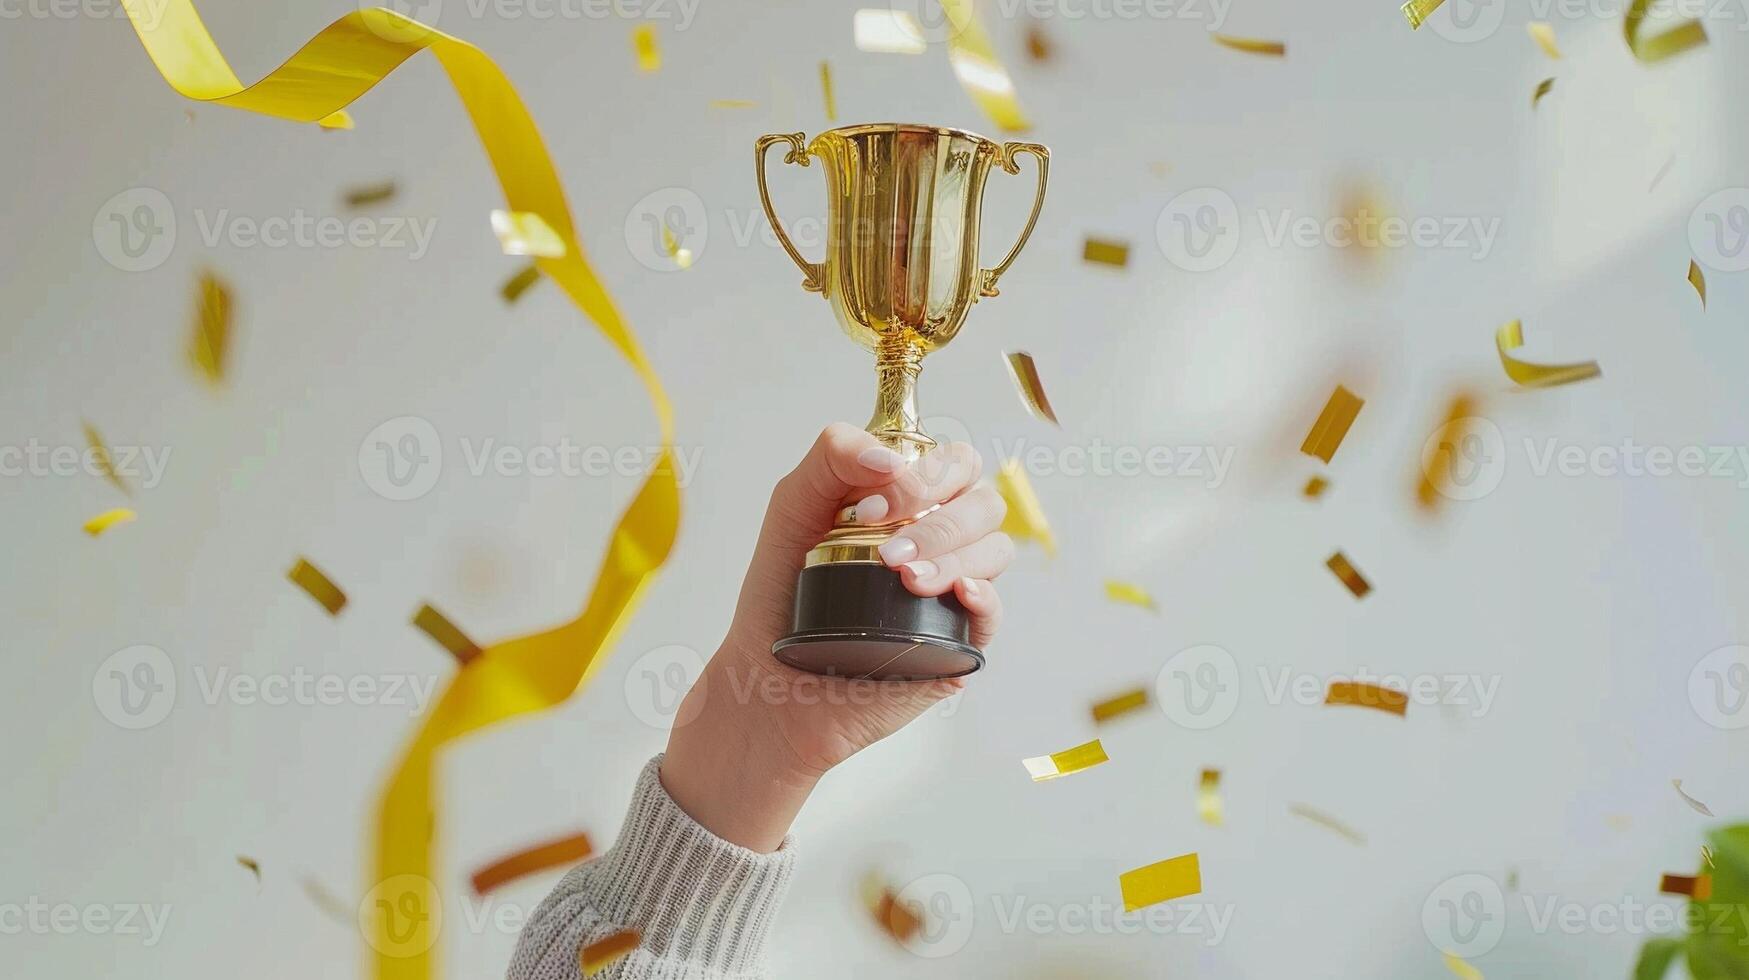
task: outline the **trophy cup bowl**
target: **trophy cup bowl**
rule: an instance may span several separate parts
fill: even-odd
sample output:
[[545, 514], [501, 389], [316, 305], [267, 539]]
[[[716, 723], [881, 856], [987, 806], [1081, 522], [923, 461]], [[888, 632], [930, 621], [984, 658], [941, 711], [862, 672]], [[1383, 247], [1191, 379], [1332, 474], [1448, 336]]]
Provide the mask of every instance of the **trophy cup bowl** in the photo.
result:
[[[764, 210], [781, 244], [804, 274], [803, 289], [824, 294], [845, 333], [875, 356], [878, 393], [868, 432], [909, 461], [916, 461], [936, 444], [921, 430], [914, 392], [922, 358], [953, 340], [977, 300], [998, 295], [998, 281], [1020, 253], [1038, 220], [1048, 179], [1049, 149], [1036, 143], [998, 143], [968, 131], [920, 125], [884, 123], [844, 127], [821, 133], [810, 144], [801, 133], [764, 135], [756, 143], [756, 173]], [[869, 679], [920, 680], [960, 676], [980, 669], [985, 657], [969, 641], [970, 614], [951, 592], [935, 598], [912, 595], [876, 551], [894, 532], [922, 515], [912, 515], [877, 526], [841, 522], [808, 555], [798, 581], [791, 632], [774, 643], [773, 656], [792, 667], [818, 674]], [[823, 262], [807, 261], [788, 237], [769, 198], [764, 163], [770, 146], [788, 144], [784, 162], [807, 167], [815, 157], [823, 163], [828, 190], [827, 246]], [[1038, 183], [1030, 217], [1013, 247], [996, 267], [982, 268], [978, 260], [982, 191], [993, 166], [1018, 175], [1017, 157], [1028, 152], [1038, 159]]]

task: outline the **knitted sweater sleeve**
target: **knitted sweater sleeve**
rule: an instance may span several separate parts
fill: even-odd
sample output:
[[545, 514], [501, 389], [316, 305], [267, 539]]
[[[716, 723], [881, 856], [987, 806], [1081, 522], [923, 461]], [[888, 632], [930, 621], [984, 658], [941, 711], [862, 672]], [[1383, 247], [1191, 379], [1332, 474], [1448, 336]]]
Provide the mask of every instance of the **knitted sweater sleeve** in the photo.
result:
[[615, 846], [603, 855], [571, 870], [533, 913], [521, 935], [508, 972], [508, 980], [573, 980], [581, 975], [579, 952], [583, 947], [630, 928], [642, 934], [637, 950], [594, 976], [603, 980], [759, 980], [765, 976], [765, 946], [772, 919], [786, 891], [795, 858], [790, 838], [773, 854], [761, 854], [717, 838], [682, 811], [661, 785], [659, 754], [643, 768]]

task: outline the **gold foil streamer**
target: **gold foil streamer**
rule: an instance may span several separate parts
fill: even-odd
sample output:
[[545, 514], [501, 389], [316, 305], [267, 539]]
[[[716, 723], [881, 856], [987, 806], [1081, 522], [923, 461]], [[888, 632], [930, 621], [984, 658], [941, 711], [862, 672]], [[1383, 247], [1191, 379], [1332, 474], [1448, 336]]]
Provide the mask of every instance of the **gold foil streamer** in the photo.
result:
[[1092, 263], [1109, 265], [1122, 268], [1127, 266], [1129, 255], [1129, 243], [1097, 239], [1089, 237], [1084, 240], [1083, 260]]
[[928, 46], [920, 25], [909, 12], [897, 9], [865, 8], [855, 11], [853, 19], [854, 42], [857, 49], [865, 52], [916, 55], [925, 53]]
[[357, 209], [374, 204], [386, 202], [394, 198], [398, 192], [397, 183], [392, 179], [375, 184], [356, 186], [345, 191], [343, 198], [345, 206], [350, 209]]
[[1363, 845], [1367, 842], [1363, 835], [1338, 819], [1320, 810], [1304, 804], [1294, 803], [1289, 806], [1290, 813], [1337, 833], [1357, 845]]
[[1145, 707], [1148, 703], [1148, 692], [1146, 688], [1137, 688], [1091, 705], [1092, 720], [1098, 725], [1122, 715]]
[[1478, 404], [1476, 397], [1466, 392], [1458, 392], [1452, 399], [1447, 408], [1442, 424], [1436, 432], [1441, 438], [1441, 442], [1433, 451], [1448, 457], [1437, 462], [1427, 456], [1425, 446], [1419, 468], [1419, 476], [1416, 491], [1416, 502], [1419, 509], [1430, 513], [1436, 510], [1445, 498], [1432, 475], [1437, 471], [1448, 475], [1453, 472], [1453, 461], [1450, 457], [1468, 450], [1468, 440], [1475, 436], [1473, 432]]
[[951, 30], [948, 42], [950, 63], [959, 81], [985, 114], [1002, 132], [1017, 133], [1031, 129], [1031, 123], [1019, 103], [1012, 79], [996, 53], [976, 14], [974, 0], [940, 0], [940, 6]]
[[[232, 302], [230, 290], [218, 277], [209, 271], [203, 271], [199, 279], [196, 311], [188, 349], [190, 360], [204, 379], [215, 386], [224, 380], [232, 321]], [[128, 0], [129, 3], [141, 3], [147, 0]]]
[[1222, 826], [1224, 822], [1224, 805], [1219, 790], [1222, 770], [1210, 768], [1203, 768], [1200, 775], [1198, 797], [1198, 811], [1201, 821], [1211, 826]]
[[628, 955], [641, 943], [641, 933], [633, 928], [619, 932], [581, 948], [579, 955], [580, 968], [584, 976], [592, 976]]
[[1059, 425], [1057, 418], [1045, 392], [1033, 358], [1025, 351], [1005, 352], [1006, 361], [1012, 379], [1029, 413], [1036, 419]]
[[1432, 13], [1438, 9], [1443, 4], [1444, 0], [1409, 0], [1400, 8], [1412, 29], [1418, 29]]
[[115, 467], [112, 455], [98, 430], [88, 421], [82, 420], [81, 425], [86, 442], [94, 461], [106, 480], [127, 496], [132, 496], [132, 491], [117, 471]]
[[1099, 739], [1095, 739], [1081, 745], [1045, 756], [1026, 758], [1021, 762], [1035, 782], [1045, 781], [1088, 769], [1110, 761]]
[[819, 64], [819, 70], [825, 116], [828, 121], [837, 121], [837, 115], [833, 76], [829, 62], [822, 60]]
[[[469, 113], [511, 209], [539, 214], [569, 243], [564, 257], [539, 263], [632, 365], [653, 403], [663, 444], [656, 465], [614, 528], [608, 550], [580, 615], [555, 627], [493, 645], [454, 677], [407, 746], [387, 784], [375, 820], [376, 849], [369, 877], [390, 909], [424, 897], [418, 884], [438, 877], [430, 855], [436, 820], [433, 803], [433, 763], [439, 747], [494, 723], [561, 703], [590, 679], [632, 612], [650, 578], [665, 562], [677, 533], [680, 501], [673, 451], [672, 414], [659, 381], [577, 242], [563, 189], [532, 119], [503, 72], [479, 49], [392, 11], [376, 7], [349, 12], [304, 45], [285, 65], [247, 89], [238, 81], [188, 0], [122, 0], [131, 23], [165, 80], [182, 95], [302, 122], [332, 117], [412, 55], [430, 47]], [[435, 926], [429, 919], [415, 925], [410, 934], [395, 932], [386, 916], [372, 915], [366, 932], [378, 980], [423, 980], [432, 974]]]
[[541, 279], [541, 271], [537, 263], [532, 261], [502, 284], [499, 291], [502, 299], [508, 304], [514, 304], [527, 290]]
[[1120, 888], [1126, 912], [1202, 892], [1198, 854], [1189, 853], [1120, 874]]
[[1624, 18], [1624, 37], [1635, 58], [1644, 63], [1658, 62], [1709, 42], [1703, 26], [1699, 20], [1688, 20], [1654, 37], [1640, 38], [1640, 30], [1652, 4], [1652, 0], [1633, 0]]
[[1541, 99], [1553, 88], [1555, 81], [1554, 77], [1550, 77], [1541, 81], [1537, 86], [1533, 93], [1532, 102], [1533, 109], [1537, 106]]
[[1554, 30], [1550, 23], [1539, 21], [1527, 22], [1526, 28], [1529, 35], [1548, 56], [1553, 59], [1561, 59], [1562, 56], [1557, 43]]
[[1693, 876], [1670, 874], [1663, 874], [1658, 888], [1661, 893], [1686, 896], [1697, 902], [1706, 902], [1712, 897], [1713, 887], [1713, 877], [1707, 873]]
[[647, 73], [658, 71], [661, 67], [662, 59], [655, 28], [650, 24], [641, 24], [633, 30], [633, 44], [639, 71]]
[[1326, 562], [1328, 568], [1335, 574], [1357, 599], [1364, 598], [1371, 590], [1370, 584], [1353, 566], [1342, 552], [1338, 550]]
[[1321, 413], [1308, 433], [1301, 447], [1301, 452], [1319, 458], [1328, 464], [1338, 449], [1365, 402], [1339, 384], [1334, 390]]
[[1523, 345], [1521, 321], [1513, 320], [1496, 331], [1497, 350], [1505, 372], [1512, 381], [1524, 387], [1547, 387], [1576, 382], [1600, 376], [1602, 371], [1596, 361], [1591, 361], [1562, 365], [1539, 365], [1521, 361], [1509, 355], [1509, 351], [1515, 350]]
[[1714, 817], [1714, 813], [1707, 806], [1684, 791], [1682, 787], [1682, 780], [1673, 778], [1672, 783], [1675, 790], [1690, 807], [1698, 813], [1708, 817]]
[[1056, 543], [1039, 501], [1018, 459], [1012, 458], [1002, 464], [996, 477], [996, 486], [1007, 507], [1006, 514], [1000, 529], [1016, 540], [1035, 540], [1045, 549], [1047, 556], [1055, 557]]
[[258, 861], [251, 857], [244, 855], [237, 855], [236, 860], [239, 865], [252, 872], [252, 873], [259, 887], [261, 883], [262, 878], [260, 867]]
[[501, 886], [531, 874], [579, 862], [592, 855], [592, 844], [587, 834], [578, 833], [553, 840], [513, 853], [474, 872], [470, 879], [475, 895], [484, 895]]
[[1146, 590], [1136, 584], [1109, 579], [1105, 584], [1105, 591], [1108, 598], [1115, 602], [1138, 606], [1158, 613], [1158, 608], [1154, 600]]
[[1445, 965], [1451, 973], [1462, 980], [1485, 980], [1483, 973], [1478, 969], [1449, 950], [1442, 951]]
[[1329, 685], [1325, 702], [1325, 706], [1336, 705], [1354, 706], [1369, 708], [1405, 717], [1408, 701], [1406, 693], [1369, 683], [1338, 681], [1332, 681]]
[[438, 610], [428, 604], [423, 604], [410, 622], [451, 653], [464, 666], [481, 654], [481, 649]]
[[332, 616], [337, 614], [346, 606], [347, 598], [343, 591], [328, 577], [305, 558], [300, 557], [287, 574], [288, 579], [301, 588], [321, 605]]
[[1217, 43], [1229, 48], [1243, 52], [1266, 56], [1285, 57], [1286, 46], [1284, 42], [1261, 39], [1236, 37], [1219, 34], [1211, 34], [1212, 39]]
[[83, 524], [83, 531], [93, 537], [99, 536], [114, 526], [134, 521], [137, 517], [136, 513], [132, 510], [127, 508], [116, 508], [101, 513], [93, 517]]
[[492, 227], [504, 254], [516, 256], [524, 255], [548, 258], [562, 258], [566, 253], [567, 245], [559, 235], [539, 214], [533, 212], [496, 210], [490, 213]]
[[1702, 271], [1695, 261], [1691, 259], [1687, 278], [1697, 293], [1702, 303], [1704, 312], [1706, 306], [1707, 298], [1705, 277]]
[[1318, 499], [1328, 487], [1328, 480], [1321, 476], [1311, 476], [1302, 489], [1302, 495], [1308, 499]]

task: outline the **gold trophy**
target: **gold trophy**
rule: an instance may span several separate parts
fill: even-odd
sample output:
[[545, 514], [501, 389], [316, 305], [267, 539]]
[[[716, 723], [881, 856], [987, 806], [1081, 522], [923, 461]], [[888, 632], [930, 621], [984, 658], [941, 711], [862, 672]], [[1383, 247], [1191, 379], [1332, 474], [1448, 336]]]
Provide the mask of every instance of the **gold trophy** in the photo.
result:
[[[867, 431], [911, 462], [936, 445], [921, 429], [914, 392], [923, 356], [951, 342], [979, 298], [998, 296], [998, 281], [1016, 259], [1038, 220], [1048, 177], [1049, 149], [1033, 142], [997, 143], [968, 131], [920, 125], [883, 123], [845, 127], [821, 133], [809, 144], [802, 133], [766, 135], [756, 141], [756, 171], [764, 210], [782, 246], [804, 273], [803, 289], [824, 294], [846, 334], [875, 355], [878, 380], [876, 406]], [[855, 525], [846, 517], [808, 554], [797, 584], [792, 631], [773, 644], [773, 656], [792, 667], [819, 674], [857, 678], [920, 680], [967, 675], [983, 666], [983, 654], [969, 643], [969, 615], [951, 591], [940, 597], [915, 597], [880, 559], [876, 548], [919, 514], [880, 525]], [[823, 161], [829, 200], [825, 261], [808, 262], [787, 236], [769, 198], [765, 170], [767, 150], [778, 143], [790, 145], [784, 162], [809, 166], [813, 156]], [[979, 266], [980, 211], [985, 182], [993, 166], [1020, 174], [1016, 158], [1025, 152], [1037, 156], [1038, 184], [1031, 214], [1015, 245], [993, 269]]]

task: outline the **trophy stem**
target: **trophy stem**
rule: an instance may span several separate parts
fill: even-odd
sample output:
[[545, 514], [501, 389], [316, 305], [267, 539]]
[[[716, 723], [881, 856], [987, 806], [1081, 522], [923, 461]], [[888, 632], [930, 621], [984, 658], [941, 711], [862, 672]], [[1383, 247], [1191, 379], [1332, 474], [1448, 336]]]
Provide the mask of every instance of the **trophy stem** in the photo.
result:
[[876, 405], [867, 430], [884, 444], [909, 460], [914, 460], [936, 446], [935, 442], [922, 432], [916, 402], [916, 385], [924, 353], [916, 344], [901, 341], [883, 341], [876, 351], [876, 363], [878, 383]]

